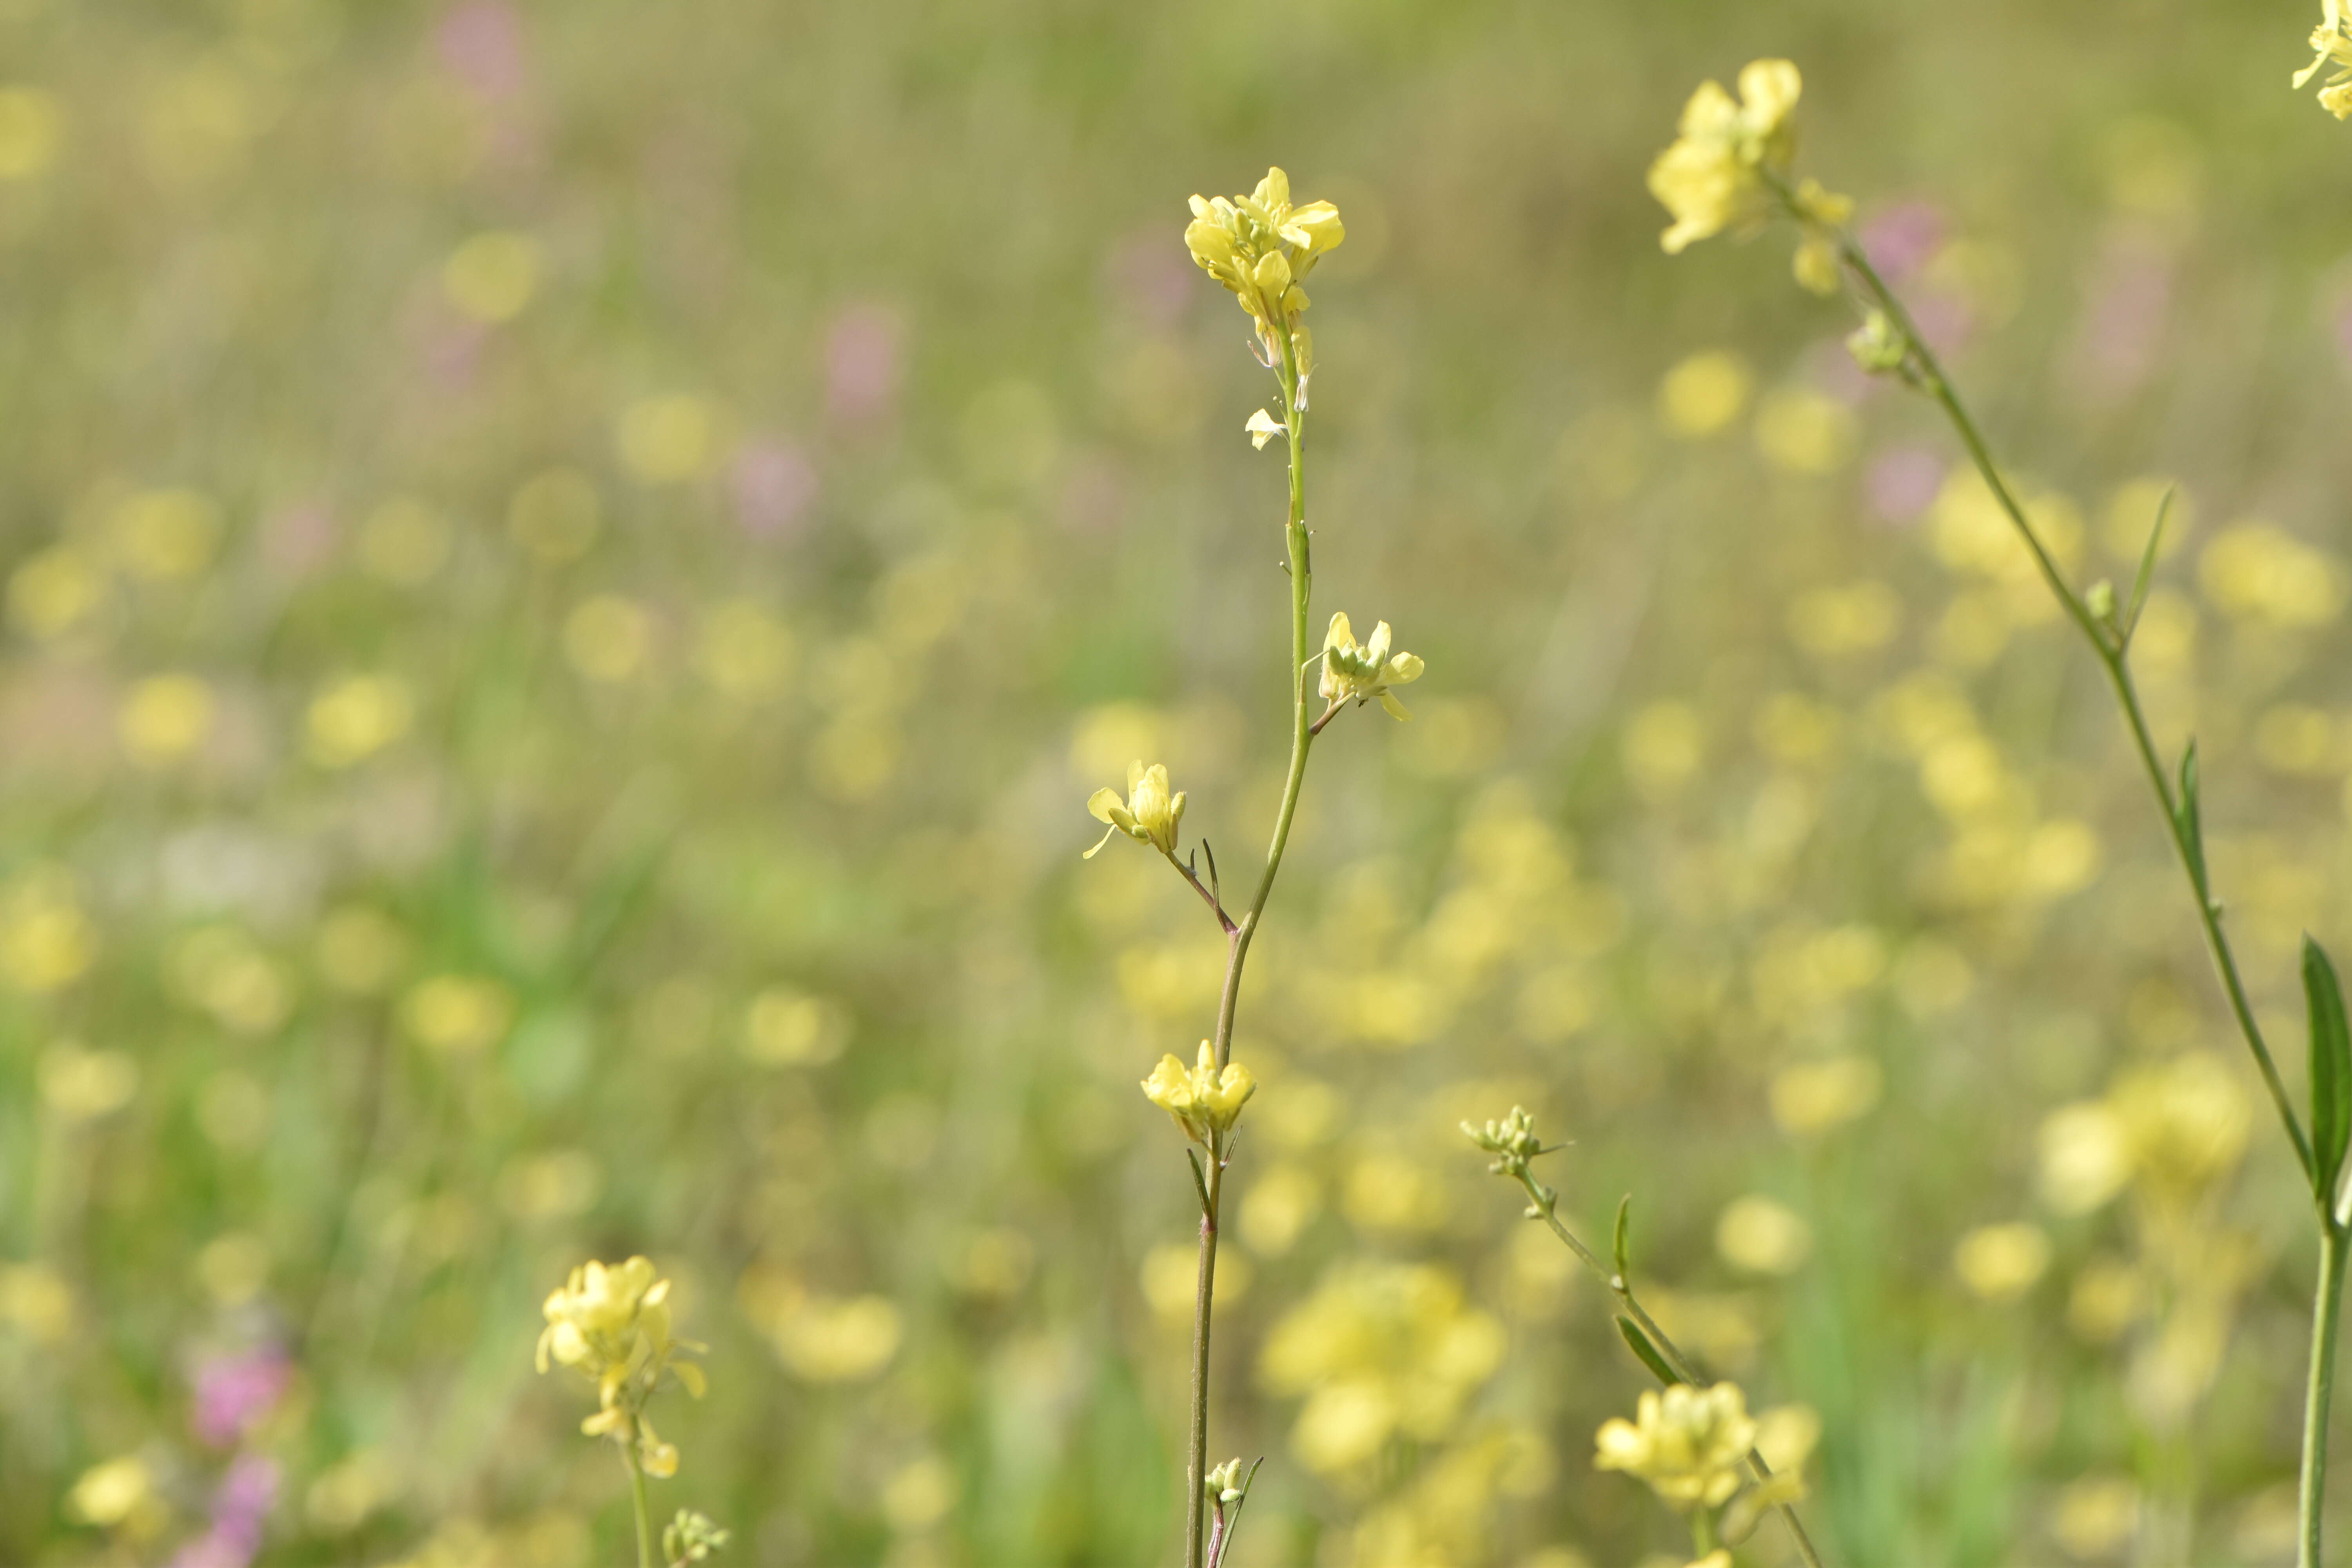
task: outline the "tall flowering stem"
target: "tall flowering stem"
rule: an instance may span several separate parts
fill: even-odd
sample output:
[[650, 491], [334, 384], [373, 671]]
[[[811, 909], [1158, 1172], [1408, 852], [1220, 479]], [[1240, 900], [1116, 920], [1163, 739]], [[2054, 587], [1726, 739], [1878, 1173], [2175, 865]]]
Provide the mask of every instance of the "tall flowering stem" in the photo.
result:
[[[2337, 1190], [2352, 1132], [2352, 1045], [2338, 983], [2326, 954], [2306, 938], [2303, 970], [2310, 1019], [2311, 1122], [2306, 1132], [2256, 1018], [2212, 889], [2205, 854], [2197, 752], [2192, 740], [2174, 773], [2158, 752], [2133, 679], [2128, 653], [2158, 554], [2164, 518], [2157, 516], [2127, 603], [2105, 581], [2079, 592], [2069, 583], [1995, 458], [1979, 427], [1911, 313], [1844, 225], [1852, 205], [1809, 181], [1791, 183], [1792, 116], [1801, 88], [1795, 68], [1783, 60], [1751, 64], [1741, 79], [1770, 79], [1776, 89], [1762, 104], [1724, 112], [1722, 89], [1709, 84], [1695, 95], [1675, 143], [1654, 166], [1651, 187], [1677, 220], [1663, 238], [1667, 251], [1727, 228], [1753, 228], [1773, 216], [1792, 220], [1802, 236], [1797, 268], [1799, 280], [1826, 294], [1845, 287], [1862, 309], [1863, 323], [1848, 345], [1865, 370], [1897, 376], [1936, 402], [2064, 614], [2089, 646], [2104, 672], [2177, 853], [2221, 989], [2310, 1187], [2320, 1245], [2299, 1487], [2299, 1564], [2319, 1568], [2326, 1452], [2347, 1246], [2352, 1235]], [[2340, 0], [2326, 0], [2325, 25], [2313, 39], [2321, 58], [2294, 79], [2298, 87], [2325, 65], [2352, 59]], [[2340, 114], [2352, 101], [2333, 87], [2322, 100]]]
[[[1234, 1147], [1234, 1123], [1255, 1085], [1247, 1068], [1233, 1059], [1238, 995], [1246, 960], [1280, 869], [1315, 739], [1342, 710], [1378, 699], [1395, 718], [1409, 716], [1387, 689], [1418, 679], [1423, 665], [1413, 654], [1389, 652], [1391, 633], [1383, 621], [1367, 645], [1357, 646], [1345, 616], [1335, 616], [1320, 654], [1310, 658], [1311, 552], [1306, 510], [1304, 430], [1314, 369], [1313, 336], [1301, 319], [1310, 304], [1303, 284], [1318, 261], [1346, 237], [1338, 210], [1327, 201], [1293, 205], [1287, 176], [1276, 167], [1247, 196], [1193, 198], [1185, 243], [1195, 262], [1231, 294], [1252, 321], [1257, 361], [1276, 376], [1281, 415], [1257, 410], [1244, 427], [1259, 450], [1281, 435], [1289, 457], [1284, 565], [1289, 583], [1290, 757], [1271, 840], [1251, 898], [1236, 915], [1223, 904], [1214, 853], [1208, 853], [1205, 882], [1196, 865], [1205, 848], [1181, 853], [1181, 828], [1186, 796], [1174, 790], [1164, 764], [1133, 763], [1124, 801], [1110, 788], [1096, 791], [1088, 811], [1109, 828], [1088, 856], [1122, 833], [1159, 852], [1204, 901], [1228, 940], [1228, 955], [1213, 1029], [1192, 1068], [1169, 1055], [1142, 1087], [1199, 1151], [1187, 1149], [1201, 1211], [1186, 1484], [1186, 1568], [1211, 1568], [1223, 1558], [1249, 1486], [1235, 1460], [1210, 1472], [1207, 1449], [1212, 1316], [1224, 1181]], [[1305, 675], [1318, 657], [1324, 666], [1316, 713]], [[1206, 1518], [1213, 1502], [1218, 1524], [1212, 1534]]]

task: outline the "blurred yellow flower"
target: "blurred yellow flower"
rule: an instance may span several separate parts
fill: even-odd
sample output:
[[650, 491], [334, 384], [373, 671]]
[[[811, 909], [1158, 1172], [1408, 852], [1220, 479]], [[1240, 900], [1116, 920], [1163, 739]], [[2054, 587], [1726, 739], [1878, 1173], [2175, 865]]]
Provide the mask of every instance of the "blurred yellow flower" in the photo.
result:
[[1393, 635], [1388, 622], [1379, 622], [1370, 638], [1360, 646], [1355, 640], [1349, 618], [1343, 611], [1333, 614], [1324, 644], [1318, 691], [1328, 703], [1337, 705], [1352, 700], [1359, 705], [1376, 698], [1391, 716], [1403, 721], [1412, 716], [1402, 702], [1391, 693], [1390, 687], [1412, 683], [1424, 673], [1423, 659], [1408, 652], [1389, 653]]
[[712, 607], [702, 623], [697, 658], [699, 671], [723, 696], [744, 704], [770, 701], [783, 694], [794, 668], [797, 648], [791, 630], [781, 618], [752, 599], [734, 599]]
[[42, 89], [21, 86], [0, 89], [0, 180], [21, 180], [45, 172], [53, 163], [62, 139], [62, 116], [54, 95]]
[[898, 1468], [884, 1485], [881, 1494], [882, 1511], [893, 1529], [904, 1533], [917, 1533], [934, 1527], [950, 1512], [957, 1500], [960, 1489], [956, 1470], [937, 1455], [925, 1455]]
[[1774, 1074], [1769, 1088], [1769, 1101], [1774, 1120], [1783, 1131], [1796, 1136], [1815, 1135], [1858, 1118], [1877, 1105], [1883, 1084], [1883, 1073], [1877, 1062], [1861, 1055], [1842, 1055], [1790, 1064]]
[[44, 1051], [38, 1066], [42, 1101], [68, 1125], [79, 1125], [100, 1119], [126, 1107], [137, 1094], [142, 1076], [136, 1060], [124, 1051], [106, 1049], [90, 1050], [70, 1041], [61, 1041]]
[[1664, 700], [1650, 705], [1635, 713], [1626, 729], [1622, 743], [1624, 765], [1632, 781], [1646, 794], [1664, 795], [1677, 789], [1694, 776], [1705, 759], [1706, 732], [1703, 720], [1693, 707], [1680, 701]]
[[503, 1039], [511, 1024], [516, 1005], [507, 987], [492, 979], [442, 973], [421, 981], [408, 991], [401, 1005], [402, 1020], [410, 1037], [426, 1048], [450, 1056], [471, 1055]]
[[1745, 360], [1729, 351], [1708, 351], [1688, 356], [1673, 366], [1660, 383], [1657, 403], [1660, 420], [1670, 433], [1688, 439], [1710, 436], [1730, 425], [1747, 404], [1752, 379]]
[[712, 468], [720, 458], [722, 413], [718, 405], [707, 397], [688, 394], [671, 394], [641, 399], [625, 408], [618, 424], [617, 445], [623, 463], [634, 476], [649, 484], [675, 483], [698, 479]]
[[2348, 20], [2343, 0], [2323, 0], [2323, 19], [2311, 35], [2309, 42], [2315, 53], [2313, 62], [2293, 75], [2292, 86], [2299, 90], [2323, 69], [2334, 68], [2318, 96], [2321, 106], [2340, 120], [2352, 119], [2352, 20]]
[[148, 1468], [140, 1458], [127, 1456], [109, 1460], [85, 1471], [77, 1480], [68, 1495], [68, 1507], [78, 1519], [100, 1527], [121, 1526], [153, 1497], [153, 1481]]
[[53, 1347], [63, 1342], [70, 1334], [76, 1320], [77, 1305], [71, 1288], [55, 1269], [45, 1264], [29, 1262], [21, 1264], [0, 1264], [0, 1322], [16, 1329], [38, 1345]]
[[1731, 227], [1749, 227], [1760, 222], [1769, 211], [1769, 195], [1759, 171], [1784, 172], [1793, 152], [1794, 130], [1790, 121], [1801, 90], [1801, 76], [1792, 62], [1760, 58], [1741, 69], [1738, 101], [1715, 80], [1704, 81], [1685, 105], [1676, 139], [1654, 163], [1648, 174], [1649, 189], [1675, 219], [1662, 237], [1662, 246], [1670, 255]]
[[1716, 1231], [1717, 1250], [1727, 1263], [1751, 1273], [1777, 1276], [1793, 1273], [1809, 1258], [1812, 1244], [1811, 1226], [1792, 1210], [1771, 1197], [1749, 1194], [1732, 1201], [1719, 1215]]
[[361, 563], [371, 574], [402, 588], [421, 586], [439, 574], [452, 554], [453, 530], [444, 515], [411, 497], [394, 497], [376, 508], [362, 525], [357, 547]]
[[2125, 1549], [2139, 1528], [2140, 1500], [2138, 1485], [2127, 1475], [2088, 1476], [2071, 1482], [2060, 1490], [2051, 1521], [2052, 1533], [2070, 1557], [2082, 1560], [2108, 1559]]
[[2342, 609], [2346, 595], [2345, 572], [2337, 560], [2275, 525], [2262, 521], [2241, 521], [2224, 530], [2205, 548], [2199, 561], [2200, 584], [2207, 597], [2232, 618], [2288, 629], [2313, 627], [2332, 621]]
[[[1142, 1262], [1138, 1279], [1145, 1300], [1158, 1317], [1171, 1323], [1189, 1321], [1196, 1306], [1198, 1258], [1196, 1247], [1182, 1243], [1165, 1243], [1150, 1248]], [[1254, 1276], [1248, 1259], [1228, 1249], [1220, 1252], [1213, 1290], [1213, 1304], [1221, 1306], [1240, 1300], [1247, 1295]]]
[[339, 679], [323, 687], [311, 701], [307, 713], [307, 751], [311, 761], [320, 766], [338, 769], [354, 765], [399, 741], [408, 732], [414, 720], [414, 703], [406, 684], [392, 676], [355, 675]]
[[1232, 1128], [1243, 1107], [1255, 1092], [1255, 1078], [1246, 1067], [1234, 1061], [1218, 1069], [1211, 1042], [1202, 1040], [1195, 1067], [1189, 1073], [1175, 1055], [1165, 1055], [1141, 1087], [1150, 1102], [1167, 1111], [1189, 1139], [1213, 1147], [1221, 1135]]
[[1107, 787], [1098, 790], [1087, 801], [1089, 814], [1110, 827], [1082, 858], [1090, 859], [1118, 832], [1151, 845], [1173, 858], [1185, 805], [1184, 792], [1171, 793], [1169, 773], [1164, 764], [1155, 763], [1148, 767], [1138, 759], [1129, 763], [1127, 798], [1123, 803], [1116, 791]]
[[601, 528], [601, 502], [593, 482], [575, 469], [560, 468], [540, 473], [520, 486], [509, 504], [509, 529], [518, 542], [541, 562], [553, 566], [578, 559], [593, 547]]
[[254, 1301], [264, 1289], [273, 1259], [267, 1243], [258, 1236], [243, 1231], [228, 1233], [214, 1239], [198, 1251], [194, 1271], [197, 1282], [218, 1306], [234, 1309]]
[[845, 1007], [789, 985], [774, 985], [761, 991], [753, 1000], [746, 1016], [742, 1044], [743, 1056], [754, 1062], [771, 1066], [818, 1066], [837, 1058], [847, 1045], [851, 1023]]
[[1848, 584], [1816, 587], [1800, 594], [1792, 603], [1787, 619], [1791, 638], [1807, 652], [1825, 658], [1874, 651], [1890, 643], [1901, 627], [1903, 605], [1899, 595], [1886, 584], [1870, 579]]
[[1850, 405], [1835, 397], [1804, 387], [1785, 386], [1773, 389], [1759, 405], [1755, 432], [1758, 449], [1771, 465], [1790, 473], [1815, 477], [1835, 472], [1851, 461], [1857, 441], [1857, 420]]
[[1954, 1250], [1954, 1267], [1963, 1285], [1973, 1294], [1990, 1303], [2007, 1303], [2021, 1298], [2037, 1283], [2049, 1265], [2051, 1249], [2047, 1236], [2040, 1227], [2025, 1221], [1979, 1226], [1965, 1234]]
[[652, 643], [652, 619], [644, 608], [635, 602], [616, 595], [594, 595], [573, 608], [565, 620], [562, 632], [563, 649], [574, 668], [590, 679], [607, 684], [625, 681], [643, 668]]
[[210, 565], [223, 537], [224, 523], [219, 506], [209, 498], [193, 490], [172, 489], [139, 492], [118, 504], [110, 520], [110, 542], [113, 555], [122, 568], [135, 575], [158, 581], [183, 580], [198, 575]]
[[21, 631], [38, 641], [53, 640], [78, 626], [98, 607], [106, 592], [106, 579], [87, 556], [70, 545], [60, 544], [29, 556], [10, 575], [7, 598], [10, 621]]
[[184, 759], [199, 750], [212, 731], [217, 705], [211, 687], [198, 676], [178, 673], [148, 677], [131, 685], [117, 711], [117, 732], [127, 753], [142, 766], [163, 767]]
[[362, 995], [381, 994], [397, 975], [408, 954], [408, 939], [399, 924], [377, 910], [362, 905], [348, 905], [331, 911], [320, 923], [316, 940], [316, 959], [321, 977], [337, 989]]
[[441, 279], [446, 296], [461, 313], [477, 321], [492, 325], [512, 320], [527, 307], [537, 291], [544, 262], [540, 244], [530, 235], [512, 231], [488, 231], [468, 238], [451, 253], [442, 268]]
[[1640, 1394], [1635, 1422], [1614, 1417], [1601, 1427], [1596, 1437], [1596, 1468], [1624, 1471], [1647, 1481], [1662, 1499], [1679, 1508], [1720, 1506], [1741, 1486], [1744, 1462], [1757, 1437], [1757, 1423], [1748, 1415], [1743, 1393], [1736, 1384], [1723, 1383], [1703, 1391], [1681, 1383]]
[[898, 1308], [885, 1297], [869, 1295], [845, 1299], [803, 1296], [788, 1303], [771, 1324], [771, 1337], [787, 1368], [804, 1381], [822, 1384], [863, 1382], [879, 1373], [896, 1354], [903, 1336], [903, 1317]]
[[37, 995], [53, 994], [81, 977], [95, 961], [99, 943], [97, 928], [83, 910], [72, 876], [59, 867], [36, 866], [15, 875], [0, 890], [0, 979], [17, 991]]
[[1254, 448], [1261, 450], [1274, 438], [1286, 434], [1286, 427], [1271, 416], [1267, 410], [1261, 408], [1254, 413], [1245, 423], [1245, 434], [1250, 436]]

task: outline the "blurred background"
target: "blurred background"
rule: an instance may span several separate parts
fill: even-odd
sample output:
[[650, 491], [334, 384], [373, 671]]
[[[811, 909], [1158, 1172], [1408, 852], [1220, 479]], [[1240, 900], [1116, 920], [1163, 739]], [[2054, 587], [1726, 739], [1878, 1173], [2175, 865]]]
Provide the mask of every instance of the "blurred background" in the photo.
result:
[[655, 1506], [708, 1510], [755, 1564], [1152, 1563], [1174, 1557], [1194, 1220], [1178, 1140], [1136, 1080], [1208, 1032], [1223, 945], [1185, 889], [1137, 845], [1081, 863], [1091, 790], [1163, 760], [1232, 879], [1256, 864], [1286, 747], [1281, 461], [1241, 429], [1270, 392], [1234, 304], [1185, 258], [1186, 195], [1246, 191], [1273, 162], [1349, 226], [1314, 288], [1316, 612], [1388, 619], [1429, 664], [1409, 726], [1352, 711], [1326, 734], [1245, 992], [1237, 1054], [1257, 1068], [1220, 1310], [1213, 1456], [1267, 1454], [1236, 1565], [1680, 1563], [1684, 1530], [1633, 1479], [1591, 1471], [1591, 1432], [1646, 1386], [1584, 1279], [1456, 1130], [1524, 1102], [1565, 1150], [1546, 1169], [1589, 1236], [1633, 1193], [1636, 1263], [1662, 1319], [1811, 1455], [1813, 1529], [1841, 1563], [2290, 1562], [2310, 1227], [2104, 689], [1927, 409], [1846, 363], [1847, 310], [1790, 286], [1785, 236], [1663, 258], [1643, 175], [1696, 80], [1783, 53], [1806, 71], [1804, 168], [1858, 198], [1866, 240], [1943, 344], [2077, 579], [2127, 575], [2165, 484], [2183, 490], [2137, 656], [2165, 746], [2200, 736], [2216, 875], [2282, 1058], [2299, 1064], [2298, 933], [2351, 951], [2343, 407], [2352, 360], [2347, 131], [2289, 89], [2312, 7], [2203, 0], [2107, 5], [1308, 0], [1294, 5], [456, 0], [0, 0], [0, 1561], [32, 1563], [561, 1565], [626, 1560], [627, 1486], [577, 1380], [532, 1374], [540, 1300], [582, 1258], [651, 1255], [709, 1352], [711, 1395], [656, 1411], [685, 1458]]

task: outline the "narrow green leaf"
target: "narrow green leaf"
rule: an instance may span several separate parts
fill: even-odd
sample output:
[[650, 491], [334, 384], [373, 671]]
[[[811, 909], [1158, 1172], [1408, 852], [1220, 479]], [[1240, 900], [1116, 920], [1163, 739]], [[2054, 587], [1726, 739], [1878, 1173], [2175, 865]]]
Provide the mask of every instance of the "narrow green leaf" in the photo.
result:
[[2121, 635], [2126, 647], [2135, 630], [2151, 585], [2153, 574], [2168, 515], [2177, 493], [2177, 487], [2168, 487], [2160, 500], [2153, 525], [2140, 560], [2128, 606], [2121, 621]]
[[2196, 742], [2192, 738], [2187, 745], [2180, 766], [2177, 826], [2200, 898], [2209, 897], [2208, 884], [2201, 830], [2199, 765]]
[[1661, 1383], [1669, 1386], [1681, 1383], [1682, 1379], [1667, 1363], [1640, 1327], [1629, 1317], [1620, 1314], [1615, 1320], [1622, 1336], [1633, 1352]]
[[1612, 1255], [1614, 1268], [1621, 1285], [1630, 1278], [1629, 1260], [1630, 1194], [1622, 1198], [1613, 1228]]
[[2309, 1014], [2310, 1036], [2309, 1063], [2315, 1192], [2323, 1208], [2332, 1213], [2336, 1183], [2352, 1134], [2352, 1032], [2347, 1032], [2346, 1008], [2336, 973], [2323, 950], [2306, 935], [2303, 954], [2303, 975]]

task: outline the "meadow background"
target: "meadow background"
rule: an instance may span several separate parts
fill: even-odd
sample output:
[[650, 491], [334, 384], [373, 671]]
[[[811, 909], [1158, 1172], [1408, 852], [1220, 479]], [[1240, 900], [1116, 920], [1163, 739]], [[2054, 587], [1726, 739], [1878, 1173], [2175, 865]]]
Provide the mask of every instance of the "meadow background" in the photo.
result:
[[1637, 1263], [1663, 1320], [1753, 1400], [1817, 1415], [1812, 1525], [1834, 1562], [2288, 1562], [2309, 1228], [2104, 690], [1927, 409], [1849, 367], [1844, 310], [1794, 290], [1780, 241], [1662, 258], [1642, 175], [1696, 80], [1782, 53], [1806, 70], [1805, 150], [1937, 335], [2080, 579], [2127, 573], [2164, 482], [2184, 500], [2137, 652], [2162, 741], [2200, 735], [2216, 877], [2282, 1056], [2299, 1064], [2298, 933], [2352, 948], [2344, 408], [2352, 365], [2352, 142], [2285, 79], [2305, 59], [2309, 5], [1303, 0], [1296, 5], [404, 0], [4, 1], [0, 58], [0, 1562], [560, 1565], [625, 1555], [625, 1482], [573, 1383], [531, 1373], [540, 1300], [583, 1257], [653, 1256], [709, 1352], [710, 1398], [656, 1412], [685, 1461], [655, 1506], [705, 1509], [755, 1564], [1144, 1563], [1174, 1552], [1193, 1211], [1174, 1135], [1135, 1082], [1207, 1032], [1223, 947], [1174, 878], [1125, 844], [1082, 867], [1087, 793], [1163, 759], [1230, 873], [1261, 850], [1286, 752], [1280, 460], [1241, 435], [1265, 392], [1237, 311], [1184, 256], [1185, 196], [1247, 190], [1272, 162], [1349, 224], [1315, 288], [1317, 608], [1390, 619], [1429, 664], [1408, 727], [1351, 714], [1325, 737], [1251, 977], [1237, 1054], [1257, 1068], [1220, 1312], [1213, 1455], [1267, 1453], [1236, 1564], [1680, 1563], [1682, 1531], [1634, 1480], [1591, 1471], [1591, 1433], [1643, 1386], [1603, 1307], [1454, 1126], [1525, 1102], [1566, 1150], [1546, 1170], [1589, 1235], [1633, 1192]]

